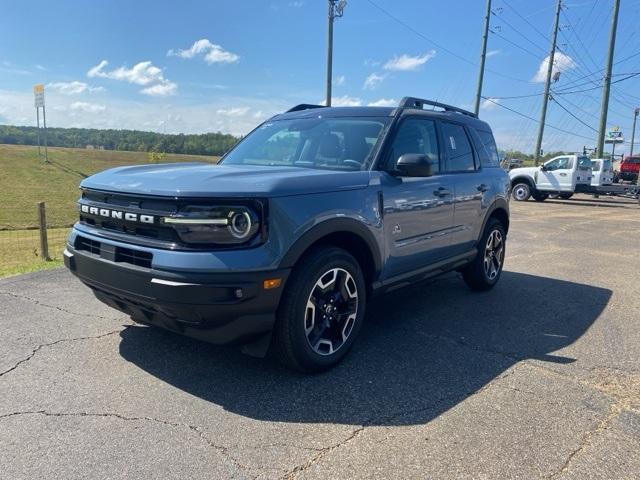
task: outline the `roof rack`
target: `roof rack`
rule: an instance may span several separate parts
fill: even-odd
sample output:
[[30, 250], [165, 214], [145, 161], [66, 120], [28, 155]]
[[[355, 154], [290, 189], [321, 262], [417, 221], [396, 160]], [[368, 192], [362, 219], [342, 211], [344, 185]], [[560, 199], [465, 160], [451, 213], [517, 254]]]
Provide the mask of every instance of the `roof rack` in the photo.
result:
[[477, 115], [469, 111], [453, 106], [429, 100], [411, 97], [405, 97], [400, 101], [399, 108], [408, 108], [423, 109], [424, 105], [428, 105], [444, 109], [446, 111], [451, 111], [477, 118]]
[[321, 108], [325, 108], [324, 105], [306, 104], [300, 104], [295, 106], [288, 110], [287, 109], [287, 113], [292, 112], [301, 111], [309, 109]]

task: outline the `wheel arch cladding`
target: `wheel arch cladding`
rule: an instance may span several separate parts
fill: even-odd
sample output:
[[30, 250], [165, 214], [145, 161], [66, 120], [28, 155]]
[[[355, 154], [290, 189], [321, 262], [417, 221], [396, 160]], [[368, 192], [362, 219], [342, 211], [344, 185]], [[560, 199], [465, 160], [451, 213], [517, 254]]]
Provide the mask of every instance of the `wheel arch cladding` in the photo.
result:
[[335, 246], [343, 249], [352, 255], [358, 262], [362, 270], [368, 289], [380, 272], [382, 264], [381, 253], [374, 235], [364, 224], [352, 219], [341, 218], [328, 220], [312, 228], [299, 238], [289, 250], [281, 262], [281, 268], [291, 268], [310, 250], [321, 245]]

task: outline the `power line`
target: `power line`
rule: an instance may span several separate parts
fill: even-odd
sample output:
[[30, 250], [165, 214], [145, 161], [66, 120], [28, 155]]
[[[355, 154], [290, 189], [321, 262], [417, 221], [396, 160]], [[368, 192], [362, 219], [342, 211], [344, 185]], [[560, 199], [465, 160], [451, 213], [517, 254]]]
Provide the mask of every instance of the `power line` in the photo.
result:
[[553, 101], [559, 106], [567, 113], [576, 120], [583, 125], [597, 133], [597, 130], [589, 125], [583, 121], [560, 103], [557, 99], [552, 96], [551, 95], [551, 100]]
[[536, 54], [516, 43], [510, 40], [501, 34], [499, 33], [494, 29], [490, 29], [490, 32], [495, 35], [501, 38], [505, 41], [517, 48], [539, 60], [541, 60], [540, 56]]
[[[443, 45], [426, 36], [397, 17], [395, 16], [372, 0], [367, 0], [369, 3], [394, 21], [421, 38], [458, 59], [472, 66], [478, 66], [476, 63], [454, 52]], [[530, 83], [529, 81], [503, 74], [503, 73], [486, 68], [486, 71], [498, 76], [523, 83]]]
[[[495, 101], [490, 98], [482, 97], [484, 99], [500, 107], [510, 111], [522, 117], [532, 121], [538, 123], [539, 121], [518, 111], [506, 106], [499, 103]], [[571, 135], [585, 139], [592, 140], [592, 138], [577, 134], [561, 128], [552, 125], [545, 122], [545, 126], [562, 132]]]

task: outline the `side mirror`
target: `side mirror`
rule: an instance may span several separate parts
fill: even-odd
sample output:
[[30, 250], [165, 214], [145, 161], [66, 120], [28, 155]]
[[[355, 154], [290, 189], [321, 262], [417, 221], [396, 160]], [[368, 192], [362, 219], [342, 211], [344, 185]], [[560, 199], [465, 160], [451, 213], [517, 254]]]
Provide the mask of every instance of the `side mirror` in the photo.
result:
[[399, 176], [418, 177], [428, 177], [433, 176], [433, 163], [425, 154], [404, 154], [398, 158], [396, 165], [397, 173]]
[[540, 168], [541, 171], [547, 171], [547, 167], [546, 169], [545, 165], [541, 165]]

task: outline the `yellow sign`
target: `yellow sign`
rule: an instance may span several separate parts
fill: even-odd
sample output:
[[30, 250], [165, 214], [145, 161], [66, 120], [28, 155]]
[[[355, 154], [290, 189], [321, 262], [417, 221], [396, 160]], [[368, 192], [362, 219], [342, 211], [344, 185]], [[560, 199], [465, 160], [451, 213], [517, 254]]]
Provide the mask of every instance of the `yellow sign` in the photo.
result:
[[35, 84], [33, 88], [34, 94], [43, 93], [44, 93], [44, 84]]

